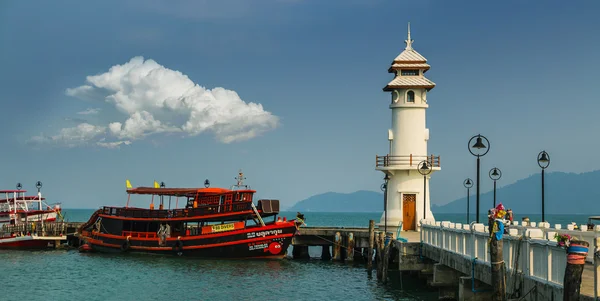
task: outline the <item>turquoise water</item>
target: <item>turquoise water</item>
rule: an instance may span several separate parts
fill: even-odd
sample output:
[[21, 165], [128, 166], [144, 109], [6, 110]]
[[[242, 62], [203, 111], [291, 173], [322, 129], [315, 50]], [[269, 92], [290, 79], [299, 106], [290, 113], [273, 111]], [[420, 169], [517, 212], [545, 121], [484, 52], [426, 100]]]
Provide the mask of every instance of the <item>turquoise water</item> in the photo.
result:
[[[296, 261], [289, 259], [271, 261], [263, 260], [213, 260], [126, 254], [122, 255], [86, 254], [71, 250], [39, 251], [0, 251], [0, 269], [5, 280], [0, 281], [0, 300], [84, 300], [88, 301], [103, 300], [288, 300], [292, 299], [313, 300], [437, 300], [437, 290], [424, 287], [423, 281], [413, 276], [400, 278], [398, 274], [390, 273], [392, 280], [385, 286], [368, 274], [364, 264], [349, 264], [334, 262], [324, 262], [317, 259], [306, 261]], [[379, 220], [381, 213], [321, 213], [311, 212], [305, 214], [308, 226], [367, 227], [369, 219]], [[67, 221], [87, 221], [94, 209], [63, 209]], [[550, 215], [546, 218], [552, 223], [585, 222], [587, 216], [562, 216]], [[459, 214], [436, 214], [436, 219], [460, 222], [467, 217]], [[310, 248], [311, 256], [320, 256], [320, 248]], [[296, 212], [283, 212], [282, 216], [294, 218]], [[528, 215], [533, 222], [534, 215]]]

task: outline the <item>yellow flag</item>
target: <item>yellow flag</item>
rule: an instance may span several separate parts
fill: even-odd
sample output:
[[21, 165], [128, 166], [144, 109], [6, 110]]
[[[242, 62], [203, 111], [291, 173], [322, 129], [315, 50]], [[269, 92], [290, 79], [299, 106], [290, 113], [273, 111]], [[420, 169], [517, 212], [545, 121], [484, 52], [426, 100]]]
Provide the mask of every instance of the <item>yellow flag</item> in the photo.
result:
[[154, 181], [154, 188], [160, 188], [160, 186], [158, 182], [156, 181]]
[[126, 183], [126, 188], [128, 189], [132, 189], [132, 186], [129, 180], [127, 178]]

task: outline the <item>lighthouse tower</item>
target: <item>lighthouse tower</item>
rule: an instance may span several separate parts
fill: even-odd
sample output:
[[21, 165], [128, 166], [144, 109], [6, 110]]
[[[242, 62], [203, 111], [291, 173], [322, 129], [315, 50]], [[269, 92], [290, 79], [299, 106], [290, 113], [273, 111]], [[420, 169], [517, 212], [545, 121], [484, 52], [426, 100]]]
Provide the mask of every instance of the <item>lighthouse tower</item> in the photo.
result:
[[[392, 128], [388, 130], [389, 150], [388, 155], [376, 157], [376, 169], [385, 173], [389, 178], [385, 191], [388, 213], [384, 212], [378, 225], [381, 230], [387, 224], [387, 231], [395, 233], [401, 224], [402, 230], [420, 230], [420, 219], [433, 220], [429, 198], [429, 179], [434, 172], [440, 170], [440, 157], [428, 154], [427, 147], [429, 136], [429, 130], [426, 126], [427, 93], [436, 85], [423, 75], [431, 68], [426, 59], [413, 48], [413, 43], [411, 39], [409, 22], [408, 29], [408, 36], [405, 49], [394, 60], [387, 72], [396, 74], [394, 78], [383, 90], [391, 93]], [[420, 164], [425, 160], [429, 170], [420, 170], [425, 173], [430, 172], [425, 176], [419, 172]], [[385, 219], [387, 214], [387, 223]]]

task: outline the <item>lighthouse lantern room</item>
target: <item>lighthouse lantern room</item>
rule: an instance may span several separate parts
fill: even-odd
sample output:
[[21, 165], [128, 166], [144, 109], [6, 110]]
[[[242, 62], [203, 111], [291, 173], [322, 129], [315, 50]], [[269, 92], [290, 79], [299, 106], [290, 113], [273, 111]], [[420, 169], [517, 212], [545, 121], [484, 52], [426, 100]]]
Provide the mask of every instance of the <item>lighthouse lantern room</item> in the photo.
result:
[[[395, 58], [387, 72], [394, 73], [394, 79], [385, 86], [384, 91], [391, 92], [392, 128], [388, 130], [389, 154], [382, 156], [376, 156], [376, 169], [385, 173], [388, 180], [384, 190], [386, 194], [385, 199], [387, 212], [383, 212], [379, 225], [380, 230], [387, 226], [386, 231], [396, 233], [399, 227], [407, 231], [414, 230], [420, 230], [420, 223], [421, 219], [435, 220], [430, 208], [429, 193], [429, 179], [434, 172], [440, 170], [440, 157], [428, 154], [427, 146], [429, 131], [426, 126], [427, 94], [436, 84], [423, 75], [431, 68], [423, 56], [413, 49], [409, 22], [408, 29], [408, 36], [405, 49]], [[417, 168], [423, 168], [424, 163], [429, 170], [424, 176]]]

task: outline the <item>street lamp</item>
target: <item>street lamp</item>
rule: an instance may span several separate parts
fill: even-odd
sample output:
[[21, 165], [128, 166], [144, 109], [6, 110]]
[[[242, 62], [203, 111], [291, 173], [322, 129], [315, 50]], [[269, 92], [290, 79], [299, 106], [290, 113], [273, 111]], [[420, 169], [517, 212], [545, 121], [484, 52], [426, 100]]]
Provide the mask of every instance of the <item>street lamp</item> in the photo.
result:
[[496, 205], [496, 181], [500, 179], [502, 175], [502, 172], [497, 168], [495, 167], [491, 169], [489, 173], [489, 177], [493, 180], [494, 184], [493, 193], [493, 206], [495, 209]]
[[[160, 198], [160, 210], [163, 210], [164, 206], [164, 197], [161, 193]], [[165, 183], [161, 181], [159, 186], [160, 188], [164, 188], [166, 187]], [[170, 203], [169, 205], [169, 210], [170, 208]]]
[[422, 176], [423, 174], [424, 182], [424, 190], [423, 195], [424, 197], [423, 202], [424, 202], [423, 206], [424, 210], [423, 215], [423, 219], [426, 219], [426, 176], [432, 172], [432, 168], [431, 164], [428, 164], [427, 160], [424, 160], [419, 163], [418, 167], [418, 171]]
[[385, 183], [380, 186], [381, 190], [384, 191], [384, 230], [387, 236], [387, 188], [389, 180], [390, 179], [388, 174], [386, 172], [384, 179]]
[[[479, 223], [480, 186], [479, 184], [480, 180], [480, 157], [486, 155], [490, 148], [490, 144], [488, 139], [484, 136], [479, 134], [474, 136], [469, 140], [468, 145], [469, 152], [473, 155], [477, 157], [477, 175], [476, 182], [477, 185], [476, 190], [476, 222]], [[473, 144], [471, 144], [474, 139], [477, 141]], [[485, 140], [485, 144], [484, 145], [483, 140]]]
[[21, 183], [17, 183], [16, 187], [18, 191], [19, 189], [19, 192], [22, 188], [22, 187]]
[[542, 199], [542, 222], [545, 222], [544, 191], [544, 170], [548, 167], [550, 163], [550, 159], [549, 154], [545, 151], [541, 151], [538, 155], [537, 161], [539, 166], [542, 168], [541, 178], [542, 180], [542, 187], [541, 185], [542, 191], [542, 195], [541, 193]]
[[204, 182], [204, 184], [205, 188], [211, 187], [210, 186], [210, 182], [207, 178]]
[[473, 185], [473, 183], [471, 179], [469, 178], [467, 178], [464, 182], [463, 184], [466, 189], [467, 187], [467, 224], [469, 223], [470, 207], [469, 209], [470, 201], [470, 189]]

